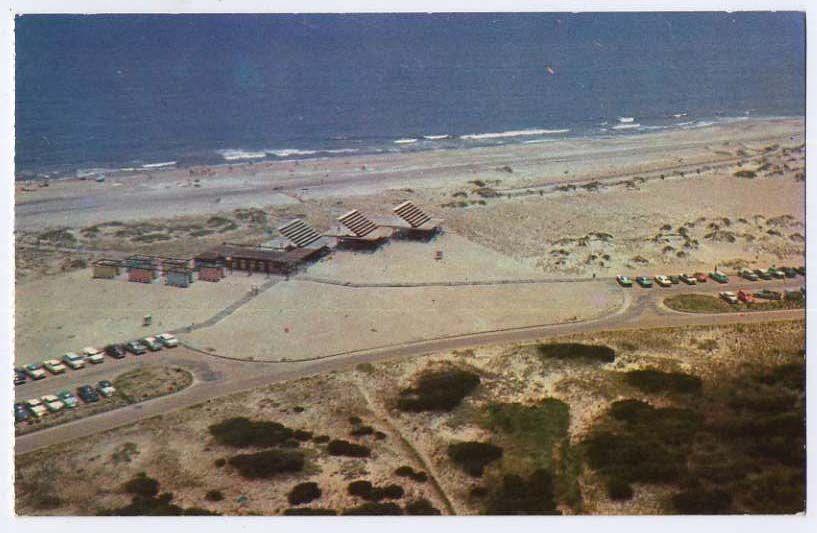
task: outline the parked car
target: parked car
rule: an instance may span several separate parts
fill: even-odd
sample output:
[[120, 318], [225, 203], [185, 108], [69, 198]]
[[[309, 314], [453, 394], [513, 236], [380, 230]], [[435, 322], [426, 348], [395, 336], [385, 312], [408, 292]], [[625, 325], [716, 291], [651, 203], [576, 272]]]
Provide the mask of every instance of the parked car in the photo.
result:
[[77, 393], [81, 400], [86, 403], [91, 403], [99, 401], [99, 396], [92, 386], [88, 385], [83, 385], [77, 388]]
[[99, 364], [104, 362], [104, 357], [101, 351], [94, 347], [86, 347], [81, 351], [87, 361], [93, 364]]
[[697, 272], [693, 275], [698, 283], [706, 283], [708, 278], [706, 274], [702, 272]]
[[694, 275], [688, 274], [685, 273], [680, 276], [680, 280], [686, 284], [691, 285], [696, 285], [697, 281]]
[[753, 271], [748, 269], [745, 269], [740, 272], [740, 276], [749, 281], [758, 281], [759, 279], [758, 275], [754, 272]]
[[728, 281], [728, 277], [723, 273], [719, 271], [714, 271], [709, 274], [709, 277], [719, 283], [727, 283]]
[[61, 374], [66, 372], [66, 367], [59, 360], [55, 359], [51, 359], [43, 362], [44, 368], [53, 374]]
[[143, 345], [149, 350], [154, 352], [162, 349], [162, 343], [155, 338], [157, 337], [150, 336], [142, 338], [139, 342]]
[[62, 401], [66, 408], [71, 409], [75, 408], [78, 404], [77, 398], [68, 390], [62, 390], [57, 393], [57, 397]]
[[785, 277], [785, 273], [781, 270], [778, 269], [774, 267], [770, 267], [767, 271], [767, 272], [772, 278], [779, 279], [784, 279]]
[[674, 275], [670, 275], [669, 278], [671, 284], [679, 284], [680, 280], [680, 276]]
[[46, 373], [43, 369], [42, 364], [38, 363], [31, 363], [24, 367], [25, 372], [34, 380], [44, 379], [46, 377]]
[[755, 298], [748, 292], [744, 290], [739, 290], [737, 294], [739, 300], [745, 303], [750, 304], [755, 302]]
[[26, 401], [25, 404], [29, 412], [32, 416], [36, 418], [40, 418], [47, 414], [47, 409], [42, 403], [39, 399], [35, 398]]
[[666, 276], [662, 275], [659, 275], [654, 278], [657, 284], [663, 287], [667, 287], [671, 285], [671, 283], [670, 279]]
[[806, 270], [805, 271], [805, 266], [801, 266], [799, 267], [795, 267], [794, 269], [799, 275], [804, 276], [805, 276]]
[[73, 352], [68, 353], [64, 354], [62, 360], [64, 364], [71, 368], [75, 370], [84, 368], [85, 364], [85, 358], [82, 356]]
[[140, 342], [136, 341], [129, 341], [125, 347], [127, 351], [135, 355], [142, 355], [146, 353], [146, 348]]
[[53, 395], [47, 395], [42, 397], [42, 401], [48, 411], [53, 412], [57, 412], [63, 409], [64, 405], [57, 396]]
[[755, 292], [754, 295], [757, 298], [771, 300], [782, 300], [782, 295], [780, 292], [767, 289], [762, 289], [762, 290]]
[[652, 287], [652, 280], [649, 278], [645, 276], [637, 276], [636, 281], [640, 286], [644, 288], [648, 288]]
[[760, 269], [755, 269], [754, 272], [760, 279], [765, 280], [771, 280], [772, 278], [771, 273], [770, 275], [767, 271]]
[[30, 416], [25, 404], [21, 403], [14, 403], [14, 413], [15, 423], [23, 422], [23, 421], [27, 420]]
[[735, 304], [739, 303], [739, 301], [737, 297], [734, 292], [728, 291], [724, 291], [719, 293], [719, 295], [722, 299], [731, 304]]
[[628, 276], [624, 275], [616, 275], [616, 280], [619, 285], [623, 287], [632, 287], [632, 281]]
[[107, 355], [117, 359], [121, 359], [125, 357], [125, 351], [122, 345], [118, 344], [110, 344], [105, 347], [105, 352]]
[[103, 397], [110, 398], [117, 391], [111, 382], [107, 380], [103, 380], [98, 382], [96, 389]]
[[786, 290], [784, 294], [785, 299], [788, 300], [799, 301], [803, 300], [804, 296], [804, 292], [799, 289], [797, 290]]
[[786, 278], [794, 278], [797, 276], [797, 272], [792, 268], [783, 266], [779, 270], [783, 272]]
[[20, 385], [26, 383], [27, 379], [28, 379], [28, 375], [23, 368], [17, 367], [14, 370], [14, 386]]
[[170, 348], [178, 346], [179, 342], [177, 338], [173, 335], [167, 333], [163, 333], [156, 336], [156, 337], [165, 347]]

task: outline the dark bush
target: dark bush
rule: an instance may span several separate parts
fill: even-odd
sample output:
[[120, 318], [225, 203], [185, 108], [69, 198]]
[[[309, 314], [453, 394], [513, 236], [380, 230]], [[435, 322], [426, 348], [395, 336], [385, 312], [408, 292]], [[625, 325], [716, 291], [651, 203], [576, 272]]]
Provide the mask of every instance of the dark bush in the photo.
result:
[[362, 423], [362, 419], [360, 417], [356, 416], [350, 416], [349, 419], [349, 423], [353, 425], [358, 425]]
[[289, 438], [280, 443], [279, 446], [283, 448], [298, 448], [300, 445], [300, 441], [294, 438]]
[[504, 476], [501, 486], [490, 495], [489, 501], [485, 509], [485, 513], [491, 515], [555, 515], [562, 514], [556, 508], [556, 503], [554, 497], [553, 479], [549, 471], [542, 469], [537, 469], [527, 480], [513, 474]]
[[669, 392], [670, 393], [691, 393], [700, 391], [702, 382], [698, 377], [682, 373], [668, 372], [664, 372], [654, 369], [631, 370], [625, 374], [626, 382], [644, 392], [649, 393]]
[[305, 462], [303, 454], [298, 451], [273, 449], [251, 454], [244, 454], [231, 457], [228, 462], [232, 466], [237, 469], [240, 475], [248, 479], [269, 478], [281, 473], [299, 472], [303, 469]]
[[220, 513], [214, 512], [203, 508], [197, 507], [189, 507], [191, 508], [184, 509], [181, 514], [185, 516], [220, 516]]
[[150, 497], [157, 496], [159, 488], [159, 483], [157, 480], [150, 477], [144, 472], [140, 472], [137, 476], [126, 482], [123, 487], [125, 492], [131, 494], [139, 496]]
[[594, 432], [584, 441], [588, 461], [591, 467], [603, 473], [627, 482], [639, 481], [650, 482], [672, 482], [685, 471], [685, 459], [683, 455], [670, 449], [654, 438], [643, 435], [619, 435], [606, 432]]
[[418, 482], [426, 482], [428, 478], [427, 473], [420, 471], [415, 471], [411, 466], [403, 465], [405, 466], [398, 467], [395, 471], [395, 475], [402, 477], [406, 477]]
[[333, 509], [321, 508], [303, 508], [289, 508], [285, 510], [283, 514], [286, 516], [333, 516], [337, 515], [337, 511]]
[[225, 463], [227, 462], [225, 458], [219, 458], [214, 461], [214, 465], [217, 467], [222, 467], [227, 464]]
[[768, 385], [780, 385], [786, 388], [799, 391], [805, 390], [805, 386], [806, 376], [804, 363], [795, 363], [778, 366], [758, 376], [758, 381]]
[[374, 434], [375, 439], [378, 440], [383, 440], [387, 438], [387, 434], [381, 431], [376, 431]]
[[224, 498], [223, 493], [219, 490], [210, 490], [205, 494], [205, 499], [213, 502], [222, 501]]
[[588, 345], [576, 343], [554, 343], [552, 344], [538, 344], [538, 351], [541, 357], [552, 358], [566, 360], [581, 360], [605, 362], [613, 362], [615, 359], [615, 351], [608, 346]]
[[390, 502], [385, 503], [367, 502], [358, 506], [344, 510], [341, 515], [353, 516], [358, 515], [403, 515], [401, 508], [397, 504]]
[[362, 457], [370, 457], [370, 449], [364, 446], [348, 442], [343, 440], [336, 439], [329, 442], [327, 450], [330, 455], [337, 456]]
[[651, 418], [655, 410], [651, 405], [642, 401], [634, 399], [625, 399], [613, 403], [608, 411], [613, 418], [620, 420], [635, 423], [647, 417]]
[[613, 500], [629, 500], [633, 495], [633, 491], [631, 485], [627, 482], [616, 477], [608, 479], [606, 485], [608, 496]]
[[364, 480], [357, 480], [352, 482], [348, 485], [347, 490], [350, 495], [357, 496], [366, 499], [370, 499], [371, 492], [373, 488], [371, 482]]
[[316, 482], [304, 482], [296, 485], [292, 488], [288, 495], [288, 500], [291, 505], [299, 505], [303, 503], [308, 503], [322, 496], [322, 492]]
[[264, 421], [253, 421], [243, 417], [234, 417], [210, 426], [209, 431], [220, 444], [235, 447], [270, 447], [279, 445], [291, 439], [293, 435], [292, 430], [276, 422]]
[[216, 513], [197, 507], [193, 507], [186, 509], [172, 503], [173, 498], [173, 494], [165, 492], [158, 495], [152, 495], [146, 496], [137, 494], [132, 497], [132, 502], [119, 508], [105, 509], [101, 510], [96, 514], [104, 516], [170, 516], [193, 515], [217, 515], [220, 513]]
[[400, 499], [404, 495], [404, 491], [401, 486], [394, 484], [388, 485], [384, 487], [375, 487], [369, 481], [363, 480], [357, 480], [350, 483], [347, 488], [350, 495], [359, 497], [369, 501], [379, 501], [383, 499]]
[[324, 443], [329, 442], [330, 438], [328, 435], [319, 435], [312, 438], [312, 441], [316, 443]]
[[370, 435], [374, 433], [374, 427], [366, 425], [362, 425], [353, 429], [350, 433], [350, 435], [355, 436], [363, 436]]
[[299, 441], [304, 442], [308, 441], [312, 438], [313, 434], [309, 431], [300, 429], [293, 432], [293, 438]]
[[672, 503], [676, 511], [681, 514], [702, 515], [725, 514], [729, 511], [732, 501], [732, 496], [728, 493], [719, 489], [710, 490], [700, 489], [691, 489], [680, 492], [672, 497]]
[[485, 466], [501, 458], [503, 454], [503, 449], [490, 443], [474, 442], [461, 442], [449, 445], [448, 450], [448, 454], [451, 459], [465, 470], [465, 472], [474, 477], [481, 477], [483, 473]]
[[401, 391], [397, 404], [398, 409], [411, 412], [428, 411], [449, 411], [458, 406], [462, 399], [475, 389], [480, 383], [479, 375], [460, 369], [448, 369], [446, 370], [428, 371], [420, 375], [415, 386]]
[[405, 505], [405, 514], [410, 515], [439, 515], [442, 513], [432, 505], [430, 501], [424, 498], [419, 498], [421, 499], [411, 501]]

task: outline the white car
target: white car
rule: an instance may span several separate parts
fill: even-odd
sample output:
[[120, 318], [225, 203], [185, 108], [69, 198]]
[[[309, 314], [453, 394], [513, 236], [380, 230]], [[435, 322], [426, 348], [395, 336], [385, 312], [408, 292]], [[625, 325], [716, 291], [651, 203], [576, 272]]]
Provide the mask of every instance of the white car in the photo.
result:
[[719, 293], [719, 296], [724, 300], [731, 304], [737, 304], [740, 302], [739, 301], [735, 293], [730, 291], [724, 291]]
[[96, 388], [99, 393], [104, 397], [109, 398], [115, 394], [116, 389], [110, 381], [104, 380], [98, 383]]
[[178, 346], [179, 343], [177, 338], [173, 335], [167, 333], [163, 333], [156, 336], [159, 342], [166, 347], [170, 348]]
[[73, 352], [68, 353], [64, 354], [62, 359], [63, 363], [72, 369], [76, 370], [84, 368], [85, 364], [85, 360], [83, 356], [80, 355]]
[[85, 347], [82, 351], [83, 355], [85, 356], [85, 360], [93, 364], [99, 364], [104, 362], [104, 356], [102, 352], [98, 349], [93, 347]]
[[40, 400], [35, 398], [25, 401], [26, 406], [31, 414], [36, 418], [40, 418], [47, 414], [47, 409]]
[[655, 276], [655, 280], [657, 284], [663, 287], [667, 287], [671, 285], [672, 284], [670, 279], [666, 276], [662, 275]]
[[61, 410], [64, 406], [63, 402], [55, 395], [47, 395], [42, 397], [42, 401], [48, 411], [53, 412], [57, 412]]
[[66, 372], [66, 367], [59, 360], [55, 359], [50, 359], [52, 360], [47, 360], [43, 362], [44, 368], [53, 374], [60, 374]]

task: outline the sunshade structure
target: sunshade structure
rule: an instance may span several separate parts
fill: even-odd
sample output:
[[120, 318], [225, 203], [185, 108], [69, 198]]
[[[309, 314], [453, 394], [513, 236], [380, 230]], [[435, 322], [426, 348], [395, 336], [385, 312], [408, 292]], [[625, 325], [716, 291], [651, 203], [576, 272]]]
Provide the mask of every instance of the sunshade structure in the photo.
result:
[[315, 245], [322, 239], [321, 234], [305, 221], [301, 219], [293, 219], [293, 220], [279, 227], [278, 231], [298, 248], [303, 248]]

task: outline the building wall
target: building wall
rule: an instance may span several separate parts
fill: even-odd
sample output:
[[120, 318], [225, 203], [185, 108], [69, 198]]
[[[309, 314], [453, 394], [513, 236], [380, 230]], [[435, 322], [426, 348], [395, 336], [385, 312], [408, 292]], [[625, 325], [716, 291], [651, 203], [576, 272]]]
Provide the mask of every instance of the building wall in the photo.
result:
[[190, 283], [190, 277], [188, 273], [184, 272], [172, 272], [167, 272], [166, 279], [168, 285], [180, 287], [188, 287]]
[[118, 267], [110, 265], [93, 265], [93, 277], [98, 278], [111, 279], [115, 277], [120, 273]]
[[224, 276], [224, 269], [220, 267], [204, 266], [199, 269], [198, 279], [204, 281], [219, 282]]
[[152, 270], [137, 268], [131, 268], [128, 273], [128, 280], [134, 282], [151, 283], [154, 278], [154, 273]]

